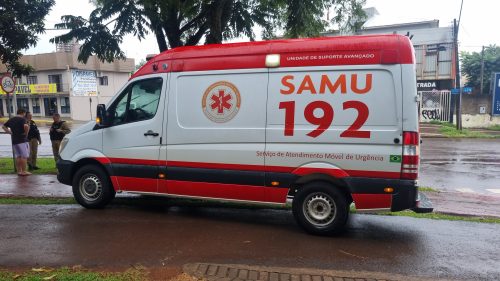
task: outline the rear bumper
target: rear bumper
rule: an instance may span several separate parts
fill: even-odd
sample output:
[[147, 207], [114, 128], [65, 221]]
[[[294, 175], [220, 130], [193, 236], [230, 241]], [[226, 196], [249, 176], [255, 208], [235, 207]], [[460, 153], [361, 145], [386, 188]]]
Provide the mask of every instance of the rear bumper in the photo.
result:
[[71, 161], [65, 160], [59, 160], [56, 164], [58, 172], [57, 177], [58, 181], [61, 183], [68, 185], [72, 185], [72, 174], [73, 168], [75, 163]]
[[[399, 211], [416, 208], [418, 200], [418, 188], [415, 180], [388, 179], [368, 178], [350, 178], [346, 180], [349, 187], [357, 209], [387, 209], [391, 211]], [[383, 190], [388, 187], [394, 188], [392, 193], [388, 193]]]

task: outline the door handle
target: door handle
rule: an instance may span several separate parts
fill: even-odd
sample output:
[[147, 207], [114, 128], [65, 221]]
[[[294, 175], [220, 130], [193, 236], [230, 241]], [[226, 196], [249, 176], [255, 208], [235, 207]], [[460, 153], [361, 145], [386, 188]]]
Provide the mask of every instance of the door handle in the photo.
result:
[[159, 133], [157, 133], [151, 130], [149, 130], [143, 134], [145, 135], [143, 136], [152, 136], [156, 137], [159, 136]]

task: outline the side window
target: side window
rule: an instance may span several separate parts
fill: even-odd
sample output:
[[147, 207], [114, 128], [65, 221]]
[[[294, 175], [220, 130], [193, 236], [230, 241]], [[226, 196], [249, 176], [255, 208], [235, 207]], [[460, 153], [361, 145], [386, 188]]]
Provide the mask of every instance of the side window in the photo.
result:
[[107, 114], [111, 121], [111, 125], [118, 125], [133, 122], [141, 121], [150, 119], [154, 117], [157, 111], [161, 93], [162, 83], [163, 81], [160, 77], [138, 81], [128, 86], [109, 108]]

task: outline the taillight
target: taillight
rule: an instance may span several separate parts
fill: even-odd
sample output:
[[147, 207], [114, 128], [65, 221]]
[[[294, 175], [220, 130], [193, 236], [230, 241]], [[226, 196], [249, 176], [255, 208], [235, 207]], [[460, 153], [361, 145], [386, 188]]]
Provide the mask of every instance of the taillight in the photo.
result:
[[413, 180], [417, 179], [418, 175], [419, 165], [419, 132], [403, 132], [403, 151], [401, 171], [401, 179], [409, 179]]

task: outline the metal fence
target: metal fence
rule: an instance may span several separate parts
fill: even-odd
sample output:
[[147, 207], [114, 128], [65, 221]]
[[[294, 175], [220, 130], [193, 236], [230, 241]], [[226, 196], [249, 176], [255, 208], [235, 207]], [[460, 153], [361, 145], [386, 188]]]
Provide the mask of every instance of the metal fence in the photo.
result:
[[420, 102], [419, 105], [420, 118], [420, 122], [428, 122], [433, 120], [442, 121], [449, 121], [450, 117], [450, 111], [451, 91], [419, 91], [418, 93]]

